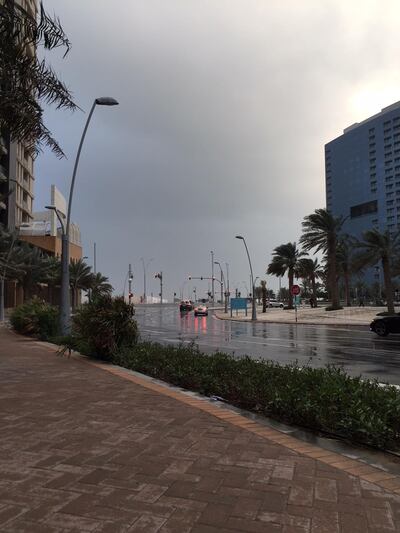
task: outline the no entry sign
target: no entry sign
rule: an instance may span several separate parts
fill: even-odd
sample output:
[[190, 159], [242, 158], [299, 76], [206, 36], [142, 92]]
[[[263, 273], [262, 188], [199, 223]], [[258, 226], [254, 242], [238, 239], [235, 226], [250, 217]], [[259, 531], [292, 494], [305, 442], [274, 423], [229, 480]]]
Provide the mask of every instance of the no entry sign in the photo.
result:
[[295, 296], [299, 295], [300, 293], [300, 289], [299, 285], [293, 285], [291, 291], [292, 295]]

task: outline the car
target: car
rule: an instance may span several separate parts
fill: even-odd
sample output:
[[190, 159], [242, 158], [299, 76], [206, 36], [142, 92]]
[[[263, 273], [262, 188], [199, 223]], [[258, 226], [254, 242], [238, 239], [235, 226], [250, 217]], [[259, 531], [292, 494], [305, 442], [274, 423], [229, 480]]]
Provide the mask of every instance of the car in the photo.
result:
[[193, 305], [191, 301], [189, 300], [181, 300], [179, 308], [181, 312], [193, 311]]
[[267, 307], [272, 308], [279, 308], [283, 309], [284, 308], [284, 304], [283, 303], [278, 301], [274, 299], [271, 299], [267, 301]]
[[370, 330], [374, 332], [378, 335], [384, 337], [391, 333], [396, 333], [400, 334], [400, 313], [386, 316], [379, 316], [373, 319], [370, 325]]
[[194, 315], [197, 316], [208, 316], [208, 309], [206, 306], [202, 305], [195, 307], [194, 311]]

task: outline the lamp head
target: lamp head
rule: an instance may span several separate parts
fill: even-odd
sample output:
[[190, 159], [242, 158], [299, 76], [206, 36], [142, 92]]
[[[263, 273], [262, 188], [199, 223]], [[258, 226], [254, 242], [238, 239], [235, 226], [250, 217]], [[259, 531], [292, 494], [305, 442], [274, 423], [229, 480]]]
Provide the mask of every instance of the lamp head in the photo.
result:
[[235, 239], [236, 238], [242, 240], [244, 239], [243, 236], [239, 235], [236, 235]]
[[55, 211], [57, 209], [55, 208], [57, 207], [53, 206], [49, 205], [51, 206], [45, 206], [46, 209]]
[[110, 97], [100, 97], [95, 100], [96, 105], [108, 106], [112, 106], [119, 105], [119, 104], [114, 98]]

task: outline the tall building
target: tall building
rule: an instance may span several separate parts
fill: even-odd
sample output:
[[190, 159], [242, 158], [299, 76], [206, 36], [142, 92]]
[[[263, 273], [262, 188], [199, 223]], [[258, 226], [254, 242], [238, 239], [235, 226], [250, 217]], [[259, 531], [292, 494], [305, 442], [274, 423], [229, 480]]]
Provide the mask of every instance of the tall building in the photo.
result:
[[[355, 123], [344, 130], [343, 134], [325, 145], [326, 191], [326, 207], [333, 215], [345, 217], [344, 232], [360, 238], [365, 231], [374, 228], [384, 231], [387, 229], [393, 232], [400, 228], [400, 101], [381, 110], [381, 112], [359, 123]], [[367, 275], [368, 281], [378, 281], [380, 272], [376, 271], [372, 280], [371, 272]]]
[[[21, 223], [29, 223], [33, 218], [33, 199], [34, 179], [33, 160], [32, 156], [24, 143], [12, 142], [7, 132], [2, 132], [0, 139], [0, 199], [2, 203], [0, 206], [0, 222], [11, 230], [18, 229]], [[36, 17], [37, 13], [37, 0], [17, 0], [17, 2], [33, 16]], [[27, 54], [35, 54], [35, 49], [31, 46], [26, 48]]]

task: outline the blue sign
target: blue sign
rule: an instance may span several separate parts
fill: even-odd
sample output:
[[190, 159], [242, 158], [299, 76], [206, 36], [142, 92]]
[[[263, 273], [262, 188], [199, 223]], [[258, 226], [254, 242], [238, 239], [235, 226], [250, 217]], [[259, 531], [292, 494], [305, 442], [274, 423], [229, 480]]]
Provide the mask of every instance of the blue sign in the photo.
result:
[[231, 306], [231, 310], [234, 310], [247, 309], [247, 298], [231, 298], [230, 302]]

